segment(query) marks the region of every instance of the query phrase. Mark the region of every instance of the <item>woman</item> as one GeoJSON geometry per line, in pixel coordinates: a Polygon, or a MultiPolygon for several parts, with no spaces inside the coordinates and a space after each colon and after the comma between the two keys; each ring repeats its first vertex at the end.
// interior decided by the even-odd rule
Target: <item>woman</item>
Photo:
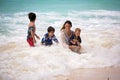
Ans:
{"type": "Polygon", "coordinates": [[[63,46],[68,48],[71,49],[71,50],[77,52],[75,51],[79,51],[78,50],[76,46],[69,46],[69,42],[70,40],[74,35],[74,33],[71,29],[72,25],[71,21],[67,20],[63,25],[63,27],[61,29],[61,41],[63,46]]]}

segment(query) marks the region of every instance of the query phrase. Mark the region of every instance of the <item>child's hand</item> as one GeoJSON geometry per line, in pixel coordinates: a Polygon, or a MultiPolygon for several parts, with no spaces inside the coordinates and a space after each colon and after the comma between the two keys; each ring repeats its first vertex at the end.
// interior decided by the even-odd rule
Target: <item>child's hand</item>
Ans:
{"type": "Polygon", "coordinates": [[[79,40],[73,39],[74,42],[77,42],[79,40]]]}
{"type": "Polygon", "coordinates": [[[72,39],[71,43],[73,44],[77,43],[76,42],[75,43],[72,39]]]}
{"type": "Polygon", "coordinates": [[[40,37],[38,36],[35,37],[40,40],[40,37]]]}
{"type": "Polygon", "coordinates": [[[40,37],[36,34],[35,33],[36,38],[40,40],[40,37]]]}

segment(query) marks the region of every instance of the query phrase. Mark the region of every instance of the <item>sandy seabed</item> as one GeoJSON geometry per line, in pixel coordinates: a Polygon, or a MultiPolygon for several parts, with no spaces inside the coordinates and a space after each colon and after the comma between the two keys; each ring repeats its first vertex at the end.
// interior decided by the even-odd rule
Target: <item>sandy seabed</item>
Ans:
{"type": "Polygon", "coordinates": [[[56,76],[56,80],[120,80],[120,67],[115,67],[117,68],[112,67],[108,67],[106,68],[88,68],[90,69],[86,68],[76,69],[71,71],[69,75],[60,75],[56,76]]]}

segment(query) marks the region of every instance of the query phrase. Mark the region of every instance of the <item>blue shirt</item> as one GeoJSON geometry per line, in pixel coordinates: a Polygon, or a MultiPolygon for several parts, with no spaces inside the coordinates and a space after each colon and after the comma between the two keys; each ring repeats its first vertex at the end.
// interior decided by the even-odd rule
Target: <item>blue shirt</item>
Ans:
{"type": "Polygon", "coordinates": [[[46,33],[42,39],[41,43],[47,46],[49,46],[53,44],[53,41],[57,43],[58,43],[58,40],[54,34],[52,37],[49,37],[48,33],[46,33]]]}

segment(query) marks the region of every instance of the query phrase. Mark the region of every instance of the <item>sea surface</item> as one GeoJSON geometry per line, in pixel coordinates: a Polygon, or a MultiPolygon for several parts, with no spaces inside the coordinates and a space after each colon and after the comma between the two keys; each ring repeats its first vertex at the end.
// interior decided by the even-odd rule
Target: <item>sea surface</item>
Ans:
{"type": "Polygon", "coordinates": [[[118,0],[63,0],[35,0],[37,1],[31,0],[0,0],[0,79],[3,80],[54,80],[53,76],[61,74],[69,74],[69,71],[79,68],[91,68],[116,67],[120,67],[120,1],[118,0]],[[29,46],[26,40],[28,25],[29,21],[27,16],[29,12],[35,12],[37,17],[35,22],[36,26],[36,33],[42,38],[45,33],[47,32],[47,28],[50,26],[54,27],[56,31],[55,32],[56,37],[60,40],[60,30],[62,26],[66,20],[70,20],[71,21],[73,25],[71,29],[74,31],[76,27],[81,28],[81,38],[82,40],[81,47],[82,45],[81,54],[78,54],[73,52],[66,48],[62,47],[62,45],[60,44],[55,44],[51,47],[47,47],[40,45],[41,40],[37,40],[36,47],[29,47],[29,46]]]}

